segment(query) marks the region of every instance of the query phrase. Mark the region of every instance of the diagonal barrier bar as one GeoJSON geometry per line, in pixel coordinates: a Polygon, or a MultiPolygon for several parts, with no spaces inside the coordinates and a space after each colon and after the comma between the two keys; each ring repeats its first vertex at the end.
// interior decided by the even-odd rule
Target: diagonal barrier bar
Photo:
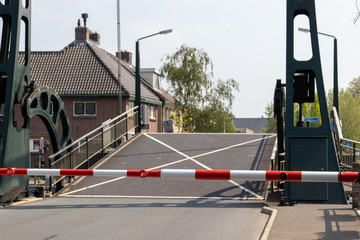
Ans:
{"type": "Polygon", "coordinates": [[[251,170],[209,170],[187,169],[173,169],[151,170],[109,170],[87,169],[48,169],[4,168],[0,168],[0,175],[6,175],[11,176],[16,175],[59,176],[116,176],[150,178],[175,179],[206,180],[242,180],[265,181],[281,181],[304,182],[353,182],[357,181],[360,182],[360,172],[335,172],[313,171],[273,171],[251,170]]]}

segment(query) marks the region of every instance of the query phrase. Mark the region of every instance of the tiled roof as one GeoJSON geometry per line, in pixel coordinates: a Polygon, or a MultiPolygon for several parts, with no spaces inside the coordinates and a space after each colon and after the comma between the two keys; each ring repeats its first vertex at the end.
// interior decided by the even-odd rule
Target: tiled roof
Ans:
{"type": "Polygon", "coordinates": [[[256,133],[260,133],[262,132],[262,128],[265,128],[267,125],[267,121],[269,121],[265,118],[234,118],[234,125],[236,129],[243,128],[251,129],[252,130],[256,133]]]}
{"type": "Polygon", "coordinates": [[[172,103],[170,104],[174,104],[175,102],[175,100],[172,95],[169,95],[171,94],[164,89],[162,88],[160,89],[154,89],[161,97],[163,99],[167,102],[172,103]]]}
{"type": "MultiPolygon", "coordinates": [[[[98,45],[89,41],[75,41],[60,51],[55,51],[47,52],[45,51],[31,52],[31,80],[35,81],[37,86],[48,86],[54,89],[60,96],[111,96],[118,95],[119,91],[117,78],[118,72],[118,67],[117,58],[99,47],[98,45]]],[[[121,74],[122,94],[125,95],[135,96],[135,74],[127,67],[125,62],[122,62],[121,74]]],[[[159,97],[149,87],[142,82],[141,87],[141,97],[152,100],[160,101],[159,97]]],[[[23,61],[24,54],[20,54],[20,61],[23,61]]]]}

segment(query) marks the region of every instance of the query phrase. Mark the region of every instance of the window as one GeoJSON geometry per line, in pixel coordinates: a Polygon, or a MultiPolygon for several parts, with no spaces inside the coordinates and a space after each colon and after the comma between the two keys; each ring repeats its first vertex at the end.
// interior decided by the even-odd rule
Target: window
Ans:
{"type": "Polygon", "coordinates": [[[30,152],[33,153],[37,153],[39,152],[40,140],[41,139],[30,139],[30,152]]]}
{"type": "MultiPolygon", "coordinates": [[[[128,102],[128,110],[132,110],[130,109],[134,108],[134,102],[128,102]]],[[[128,113],[131,114],[129,115],[133,114],[134,111],[132,111],[128,113]]]]}
{"type": "Polygon", "coordinates": [[[74,105],[74,116],[96,116],[96,103],[94,102],[75,102],[74,105]]]}
{"type": "Polygon", "coordinates": [[[156,119],[156,108],[152,106],[150,108],[150,119],[156,119]]]}

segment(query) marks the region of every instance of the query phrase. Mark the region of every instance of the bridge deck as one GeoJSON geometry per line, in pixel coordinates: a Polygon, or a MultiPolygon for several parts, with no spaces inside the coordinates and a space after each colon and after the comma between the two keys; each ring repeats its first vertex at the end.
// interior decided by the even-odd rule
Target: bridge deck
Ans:
{"type": "MultiPolygon", "coordinates": [[[[11,239],[15,236],[20,239],[166,239],[170,240],[191,239],[203,240],[214,239],[259,239],[268,219],[267,215],[260,213],[263,203],[261,199],[264,194],[265,182],[202,181],[188,180],[180,181],[159,179],[83,177],[76,180],[62,192],[61,196],[0,210],[0,216],[7,221],[0,221],[1,235],[3,239],[11,239]]],[[[211,134],[143,134],[119,151],[114,153],[97,165],[98,169],[141,169],[182,168],[242,169],[267,170],[275,139],[273,135],[211,134]]]]}
{"type": "MultiPolygon", "coordinates": [[[[97,166],[98,169],[149,169],[153,170],[162,168],[173,169],[222,169],[253,170],[268,170],[270,165],[270,159],[275,139],[274,135],[255,134],[160,134],[143,134],[123,149],[111,155],[97,166]]],[[[181,197],[198,198],[219,197],[249,199],[261,199],[265,192],[265,182],[247,181],[202,181],[151,179],[118,178],[98,177],[88,177],[77,180],[63,192],[61,196],[79,196],[89,195],[93,196],[142,197],[146,196],[159,197],[181,197]]]]}

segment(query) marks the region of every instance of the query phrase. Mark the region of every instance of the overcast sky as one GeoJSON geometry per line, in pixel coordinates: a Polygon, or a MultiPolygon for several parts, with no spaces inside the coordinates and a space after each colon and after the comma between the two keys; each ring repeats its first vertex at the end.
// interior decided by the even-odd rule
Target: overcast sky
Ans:
{"type": "MultiPolygon", "coordinates": [[[[214,64],[215,79],[234,79],[240,84],[240,92],[236,94],[233,112],[236,117],[263,117],[265,106],[272,101],[276,79],[281,79],[285,82],[285,66],[286,0],[277,1],[261,0],[255,1],[233,0],[212,1],[206,0],[121,0],[121,49],[135,53],[135,41],[139,38],[166,29],[173,28],[173,33],[166,35],[160,35],[141,41],[141,68],[160,68],[165,55],[173,53],[183,44],[202,49],[208,53],[214,64]]],[[[82,13],[89,13],[87,24],[91,31],[97,31],[101,36],[101,47],[112,54],[117,51],[116,19],[116,0],[32,0],[32,51],[61,50],[74,40],[74,30],[82,13]]],[[[356,25],[352,24],[356,14],[355,0],[316,0],[316,7],[318,31],[337,36],[338,41],[339,77],[339,86],[345,89],[353,78],[360,76],[360,22],[356,25]]],[[[328,37],[319,36],[323,74],[326,90],[332,89],[333,69],[333,40],[328,37]]],[[[299,58],[306,58],[308,53],[306,41],[308,37],[306,33],[296,32],[296,53],[299,58]]],[[[306,18],[299,17],[295,27],[307,27],[306,18]]]]}

